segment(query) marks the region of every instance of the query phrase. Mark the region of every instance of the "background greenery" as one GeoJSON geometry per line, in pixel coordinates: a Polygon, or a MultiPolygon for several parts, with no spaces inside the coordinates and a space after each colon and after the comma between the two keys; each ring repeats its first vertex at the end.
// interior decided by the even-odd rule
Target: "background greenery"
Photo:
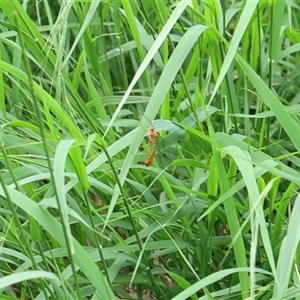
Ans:
{"type": "Polygon", "coordinates": [[[299,55],[300,43],[300,0],[242,1],[209,0],[203,1],[130,1],[124,0],[54,1],[0,1],[0,145],[1,151],[0,222],[1,226],[0,287],[1,299],[214,299],[300,299],[299,252],[300,225],[299,172],[300,131],[299,127],[300,97],[299,55]],[[158,154],[150,168],[143,163],[153,148],[147,144],[147,131],[153,125],[160,134],[158,154]]]}

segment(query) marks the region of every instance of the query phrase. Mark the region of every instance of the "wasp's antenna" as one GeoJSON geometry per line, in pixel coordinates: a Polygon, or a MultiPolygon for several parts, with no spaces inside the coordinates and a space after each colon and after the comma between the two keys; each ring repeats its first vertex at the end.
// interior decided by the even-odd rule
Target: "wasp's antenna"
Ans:
{"type": "Polygon", "coordinates": [[[139,113],[143,116],[148,120],[149,124],[151,124],[152,128],[153,127],[153,123],[152,125],[153,121],[152,123],[149,118],[142,112],[139,113]]]}

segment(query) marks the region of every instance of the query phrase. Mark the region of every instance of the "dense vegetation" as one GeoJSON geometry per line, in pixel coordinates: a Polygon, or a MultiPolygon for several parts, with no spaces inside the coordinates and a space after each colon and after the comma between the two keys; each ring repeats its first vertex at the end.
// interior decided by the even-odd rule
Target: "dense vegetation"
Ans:
{"type": "Polygon", "coordinates": [[[299,127],[300,97],[300,68],[299,1],[227,1],[223,0],[189,1],[129,1],[125,0],[53,1],[0,1],[0,121],[1,174],[0,179],[0,222],[1,226],[0,299],[193,299],[300,299],[299,252],[300,226],[299,171],[300,131],[299,127]],[[153,154],[155,159],[148,168],[144,163],[153,154]],[[149,135],[151,126],[160,136],[149,135]]]}

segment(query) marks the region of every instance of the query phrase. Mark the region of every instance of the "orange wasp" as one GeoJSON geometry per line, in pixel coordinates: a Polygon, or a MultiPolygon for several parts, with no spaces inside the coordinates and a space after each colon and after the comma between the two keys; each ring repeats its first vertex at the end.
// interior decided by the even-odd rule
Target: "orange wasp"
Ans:
{"type": "MultiPolygon", "coordinates": [[[[149,155],[146,161],[145,162],[145,166],[150,166],[154,158],[157,146],[157,138],[159,135],[157,131],[154,126],[151,126],[148,133],[149,146],[153,145],[154,147],[152,151],[149,155]]],[[[144,115],[148,120],[150,123],[150,120],[144,115]]]]}

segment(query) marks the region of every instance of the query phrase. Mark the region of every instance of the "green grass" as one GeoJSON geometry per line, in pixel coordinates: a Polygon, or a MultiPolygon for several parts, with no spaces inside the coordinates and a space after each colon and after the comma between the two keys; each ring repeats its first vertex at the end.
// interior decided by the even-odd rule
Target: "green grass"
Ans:
{"type": "Polygon", "coordinates": [[[0,161],[1,165],[0,186],[0,299],[164,299],[168,300],[197,299],[300,299],[299,252],[300,179],[299,78],[299,1],[115,1],[50,1],[34,2],[0,1],[0,161]],[[159,133],[159,150],[151,166],[147,167],[143,164],[152,150],[147,140],[147,132],[152,125],[159,133]]]}

